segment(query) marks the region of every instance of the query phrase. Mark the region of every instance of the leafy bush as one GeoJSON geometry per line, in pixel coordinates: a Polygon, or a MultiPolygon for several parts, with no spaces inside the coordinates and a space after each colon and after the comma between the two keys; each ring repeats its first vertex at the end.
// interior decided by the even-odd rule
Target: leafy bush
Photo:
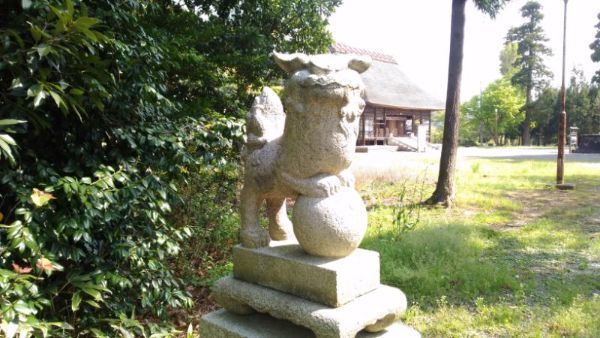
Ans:
{"type": "Polygon", "coordinates": [[[201,265],[216,257],[209,252],[226,250],[237,232],[233,214],[239,146],[244,131],[240,118],[254,93],[262,84],[279,76],[267,54],[273,49],[285,50],[323,51],[330,42],[325,19],[340,0],[315,1],[303,7],[304,0],[240,2],[236,1],[184,1],[189,11],[183,9],[182,2],[118,1],[36,0],[9,3],[0,14],[0,263],[0,336],[52,334],[66,336],[150,336],[171,330],[166,320],[170,308],[191,306],[191,300],[178,276],[188,276],[172,266],[192,256],[193,249],[203,250],[201,265]],[[311,20],[285,20],[280,17],[298,18],[297,7],[311,20]],[[247,11],[248,5],[265,11],[247,11]],[[271,25],[262,24],[271,16],[271,25]]]}
{"type": "Polygon", "coordinates": [[[1,165],[0,169],[2,226],[0,230],[0,288],[7,291],[0,294],[2,316],[0,330],[9,337],[16,332],[44,332],[53,325],[71,330],[64,335],[110,335],[127,329],[134,335],[147,335],[159,327],[131,319],[150,315],[165,318],[167,307],[189,306],[192,302],[166,263],[166,258],[178,254],[180,242],[191,234],[188,227],[169,222],[167,218],[173,204],[178,202],[175,183],[182,175],[182,167],[197,163],[198,154],[208,155],[207,135],[212,133],[204,121],[189,118],[170,119],[179,106],[165,97],[166,73],[161,66],[166,50],[144,30],[143,14],[153,8],[133,2],[99,2],[94,9],[67,0],[64,4],[39,0],[30,8],[10,17],[8,28],[1,31],[2,49],[0,54],[1,114],[13,119],[26,120],[27,124],[14,127],[16,141],[21,149],[16,155],[17,167],[1,165]],[[196,152],[189,151],[190,145],[196,145],[196,152]]]}

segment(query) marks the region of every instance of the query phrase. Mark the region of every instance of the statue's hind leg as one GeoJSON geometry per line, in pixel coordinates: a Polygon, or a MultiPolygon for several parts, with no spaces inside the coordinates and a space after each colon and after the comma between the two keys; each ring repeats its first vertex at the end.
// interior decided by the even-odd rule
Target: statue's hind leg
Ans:
{"type": "Polygon", "coordinates": [[[267,211],[269,222],[269,232],[271,239],[276,240],[284,240],[293,237],[293,231],[292,224],[288,217],[286,209],[286,202],[285,198],[268,198],[267,201],[267,211]]]}
{"type": "Polygon", "coordinates": [[[263,199],[261,195],[256,187],[245,183],[241,193],[241,232],[240,236],[242,245],[246,247],[253,248],[264,247],[269,245],[269,235],[265,229],[260,226],[259,218],[260,207],[262,203],[263,199]]]}

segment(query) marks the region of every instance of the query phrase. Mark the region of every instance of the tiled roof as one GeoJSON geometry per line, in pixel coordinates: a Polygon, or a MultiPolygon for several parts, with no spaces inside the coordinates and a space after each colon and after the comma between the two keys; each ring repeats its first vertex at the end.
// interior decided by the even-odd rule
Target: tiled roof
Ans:
{"type": "Polygon", "coordinates": [[[388,63],[397,64],[397,63],[393,56],[386,54],[378,52],[366,50],[367,49],[358,48],[350,46],[340,43],[334,43],[330,48],[330,52],[336,54],[349,54],[366,55],[370,56],[374,60],[388,63]]]}

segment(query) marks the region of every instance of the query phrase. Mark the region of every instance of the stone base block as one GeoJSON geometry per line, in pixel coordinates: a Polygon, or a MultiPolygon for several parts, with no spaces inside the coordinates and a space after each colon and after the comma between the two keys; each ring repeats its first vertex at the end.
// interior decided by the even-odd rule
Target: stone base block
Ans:
{"type": "Polygon", "coordinates": [[[238,245],[233,250],[234,277],[252,283],[265,286],[333,307],[338,307],[354,299],[375,289],[380,286],[379,253],[366,250],[358,249],[348,256],[341,258],[326,258],[307,255],[295,241],[272,241],[271,246],[257,249],[246,248],[238,245]]]}
{"type": "Polygon", "coordinates": [[[252,310],[269,315],[276,318],[287,320],[293,323],[310,329],[319,338],[354,338],[358,332],[364,329],[368,331],[380,331],[395,322],[406,309],[407,305],[405,295],[398,289],[383,285],[372,291],[353,300],[338,308],[333,308],[269,288],[249,283],[230,277],[225,277],[216,282],[213,288],[213,293],[217,301],[229,311],[247,314],[252,310]]]}
{"type": "MultiPolygon", "coordinates": [[[[290,338],[316,338],[315,334],[303,327],[262,314],[244,315],[239,315],[233,314],[224,310],[220,310],[208,314],[202,317],[200,325],[200,334],[201,338],[290,338]]],[[[362,331],[357,334],[355,338],[420,338],[421,336],[417,331],[399,322],[397,322],[382,331],[374,333],[362,331]]]]}

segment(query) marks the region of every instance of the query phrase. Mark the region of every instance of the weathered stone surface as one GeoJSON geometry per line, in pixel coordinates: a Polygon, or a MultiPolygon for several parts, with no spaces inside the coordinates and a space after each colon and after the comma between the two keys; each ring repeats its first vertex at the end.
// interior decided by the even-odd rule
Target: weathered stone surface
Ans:
{"type": "Polygon", "coordinates": [[[334,195],[327,197],[311,197],[302,195],[298,197],[294,206],[292,220],[294,233],[302,248],[309,254],[324,257],[343,257],[348,255],[356,249],[362,240],[367,228],[367,213],[363,202],[359,194],[353,189],[343,187],[334,195]]]}
{"type": "MultiPolygon", "coordinates": [[[[376,289],[338,308],[332,308],[285,293],[239,280],[232,277],[225,277],[216,282],[212,290],[218,300],[218,295],[224,295],[241,303],[246,304],[258,312],[268,314],[276,318],[287,320],[295,324],[309,328],[320,338],[353,338],[360,331],[369,326],[382,323],[382,319],[387,322],[392,314],[397,319],[406,309],[406,296],[398,289],[383,285],[376,289]]],[[[377,329],[384,329],[382,326],[377,329]]],[[[236,309],[226,309],[231,311],[236,309]]]]}
{"type": "Polygon", "coordinates": [[[237,315],[224,310],[220,310],[208,314],[202,317],[200,325],[200,334],[201,338],[282,338],[290,337],[297,338],[314,338],[315,336],[309,329],[295,325],[290,322],[259,314],[249,315],[237,315]]]}
{"type": "Polygon", "coordinates": [[[269,247],[252,249],[237,245],[233,250],[234,277],[248,282],[262,285],[333,307],[339,307],[355,298],[371,291],[380,286],[379,253],[372,251],[358,249],[348,256],[339,259],[325,258],[307,255],[295,241],[273,241],[269,247]]]}
{"type": "MultiPolygon", "coordinates": [[[[202,319],[200,325],[200,332],[201,338],[316,338],[315,334],[311,331],[303,327],[262,314],[255,314],[246,316],[233,314],[223,310],[219,310],[206,315],[202,319]]],[[[399,322],[397,322],[382,331],[375,333],[371,333],[364,331],[359,332],[355,338],[420,338],[421,336],[417,331],[399,322]]]]}
{"type": "MultiPolygon", "coordinates": [[[[267,89],[256,100],[248,117],[249,133],[245,156],[244,185],[241,194],[241,244],[251,248],[268,246],[270,239],[283,240],[292,236],[292,227],[286,213],[285,198],[302,196],[324,198],[334,195],[344,187],[354,189],[354,179],[349,169],[357,140],[359,119],[364,107],[364,85],[359,75],[369,67],[371,58],[348,55],[326,55],[282,54],[274,53],[275,62],[291,76],[285,83],[285,123],[279,99],[273,92],[267,89]],[[260,206],[266,200],[269,223],[268,232],[259,225],[260,206]]],[[[361,217],[333,225],[334,230],[323,233],[334,243],[325,256],[346,256],[358,243],[364,234],[363,221],[361,217]],[[350,241],[342,246],[338,243],[350,241]],[[332,235],[338,236],[332,241],[332,235]]],[[[361,200],[359,205],[334,205],[334,213],[342,214],[364,207],[361,200]]],[[[341,221],[341,217],[332,217],[331,221],[341,221]]],[[[318,256],[320,252],[308,249],[318,256]]],[[[322,227],[331,226],[330,221],[322,227]]]]}

